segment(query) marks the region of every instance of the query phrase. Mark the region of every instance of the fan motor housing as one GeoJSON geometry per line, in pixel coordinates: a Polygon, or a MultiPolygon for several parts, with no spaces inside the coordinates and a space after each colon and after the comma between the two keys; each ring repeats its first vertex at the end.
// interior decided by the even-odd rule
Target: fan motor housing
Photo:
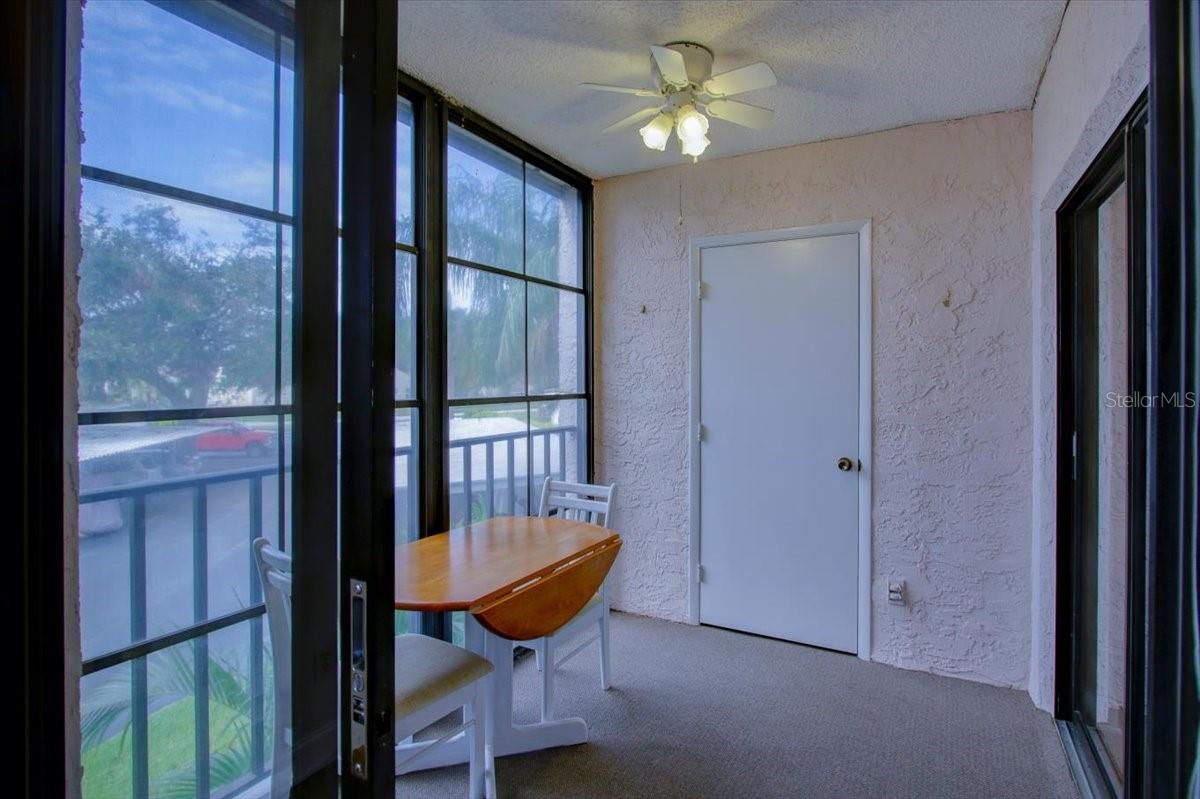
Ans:
{"type": "MultiPolygon", "coordinates": [[[[700,44],[693,42],[680,41],[668,43],[662,46],[680,53],[684,60],[686,72],[690,82],[695,86],[700,86],[712,76],[713,55],[712,51],[700,44]]],[[[655,76],[661,85],[666,84],[656,66],[651,59],[655,76]]]]}

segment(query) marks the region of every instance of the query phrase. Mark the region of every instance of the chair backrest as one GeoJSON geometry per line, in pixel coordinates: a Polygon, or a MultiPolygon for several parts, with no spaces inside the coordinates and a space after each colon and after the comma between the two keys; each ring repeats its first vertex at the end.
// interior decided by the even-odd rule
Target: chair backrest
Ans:
{"type": "Polygon", "coordinates": [[[292,558],[273,547],[266,538],[259,537],[252,542],[255,563],[258,570],[266,607],[272,653],[274,677],[276,755],[278,759],[281,741],[290,744],[291,732],[292,568],[292,558]]]}
{"type": "Polygon", "coordinates": [[[548,477],[544,482],[541,496],[539,515],[545,517],[553,515],[566,519],[586,522],[606,527],[610,526],[615,488],[615,484],[607,486],[556,481],[548,477]]]}

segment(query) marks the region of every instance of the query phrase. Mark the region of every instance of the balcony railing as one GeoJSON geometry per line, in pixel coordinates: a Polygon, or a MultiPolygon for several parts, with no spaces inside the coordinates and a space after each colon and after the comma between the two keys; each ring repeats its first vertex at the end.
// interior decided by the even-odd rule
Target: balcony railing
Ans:
{"type": "MultiPolygon", "coordinates": [[[[195,713],[195,794],[200,797],[234,795],[268,775],[268,698],[263,620],[265,609],[250,546],[248,551],[248,605],[234,612],[209,617],[209,494],[216,485],[245,482],[248,488],[248,543],[263,535],[263,481],[280,478],[278,463],[198,475],[148,481],[80,491],[80,506],[103,502],[120,502],[124,529],[128,530],[129,593],[129,645],[84,660],[82,672],[86,676],[129,662],[130,668],[129,737],[132,761],[132,795],[137,799],[150,796],[150,727],[151,701],[147,657],[183,643],[194,642],[192,659],[195,713]],[[151,636],[148,623],[147,554],[147,502],[150,497],[175,492],[191,494],[192,623],[167,633],[151,636]],[[248,773],[231,784],[211,785],[210,696],[209,635],[245,622],[249,627],[249,722],[251,754],[248,773]]],[[[458,439],[451,442],[451,502],[453,524],[496,515],[526,512],[534,500],[530,489],[548,475],[565,480],[573,456],[571,440],[580,432],[576,426],[560,426],[458,439]],[[518,447],[527,440],[526,458],[518,458],[518,447]]],[[[396,538],[408,538],[418,530],[415,494],[407,489],[418,484],[418,466],[412,445],[395,447],[397,484],[396,499],[396,538]]]]}
{"type": "Polygon", "coordinates": [[[567,425],[531,429],[526,464],[520,464],[517,459],[517,443],[526,438],[525,433],[505,433],[452,440],[450,444],[451,462],[451,520],[455,526],[471,521],[498,515],[517,515],[527,511],[538,498],[527,493],[531,485],[536,485],[548,475],[561,480],[566,480],[571,456],[569,447],[571,440],[578,432],[578,427],[567,425]],[[483,477],[477,477],[475,458],[477,449],[483,453],[483,477]],[[456,450],[461,454],[461,467],[457,470],[454,454],[456,450]],[[498,460],[504,465],[502,471],[497,469],[498,460]],[[477,497],[481,500],[479,506],[474,505],[477,497]]]}

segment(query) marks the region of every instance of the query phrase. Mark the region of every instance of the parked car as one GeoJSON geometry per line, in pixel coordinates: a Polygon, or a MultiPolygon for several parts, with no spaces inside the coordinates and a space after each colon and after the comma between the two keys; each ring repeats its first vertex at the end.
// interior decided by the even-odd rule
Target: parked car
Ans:
{"type": "Polygon", "coordinates": [[[263,457],[267,454],[274,441],[274,434],[250,428],[236,421],[195,436],[195,450],[198,454],[239,452],[251,457],[263,457]]]}

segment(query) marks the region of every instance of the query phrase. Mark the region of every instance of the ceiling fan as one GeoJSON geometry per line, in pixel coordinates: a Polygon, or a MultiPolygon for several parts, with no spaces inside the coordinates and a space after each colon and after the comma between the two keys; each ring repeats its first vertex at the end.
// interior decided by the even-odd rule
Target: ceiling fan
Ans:
{"type": "Polygon", "coordinates": [[[776,77],[768,64],[760,62],[712,76],[713,53],[707,47],[691,42],[671,42],[665,46],[650,46],[652,74],[657,88],[639,88],[590,83],[581,84],[583,88],[629,94],[662,101],[660,105],[640,110],[606,128],[605,132],[620,130],[646,119],[651,119],[639,132],[646,147],[660,151],[664,150],[674,129],[680,141],[682,153],[697,158],[711,142],[708,138],[709,116],[758,131],[769,125],[774,116],[774,111],[727,98],[739,94],[775,85],[776,77]]]}

